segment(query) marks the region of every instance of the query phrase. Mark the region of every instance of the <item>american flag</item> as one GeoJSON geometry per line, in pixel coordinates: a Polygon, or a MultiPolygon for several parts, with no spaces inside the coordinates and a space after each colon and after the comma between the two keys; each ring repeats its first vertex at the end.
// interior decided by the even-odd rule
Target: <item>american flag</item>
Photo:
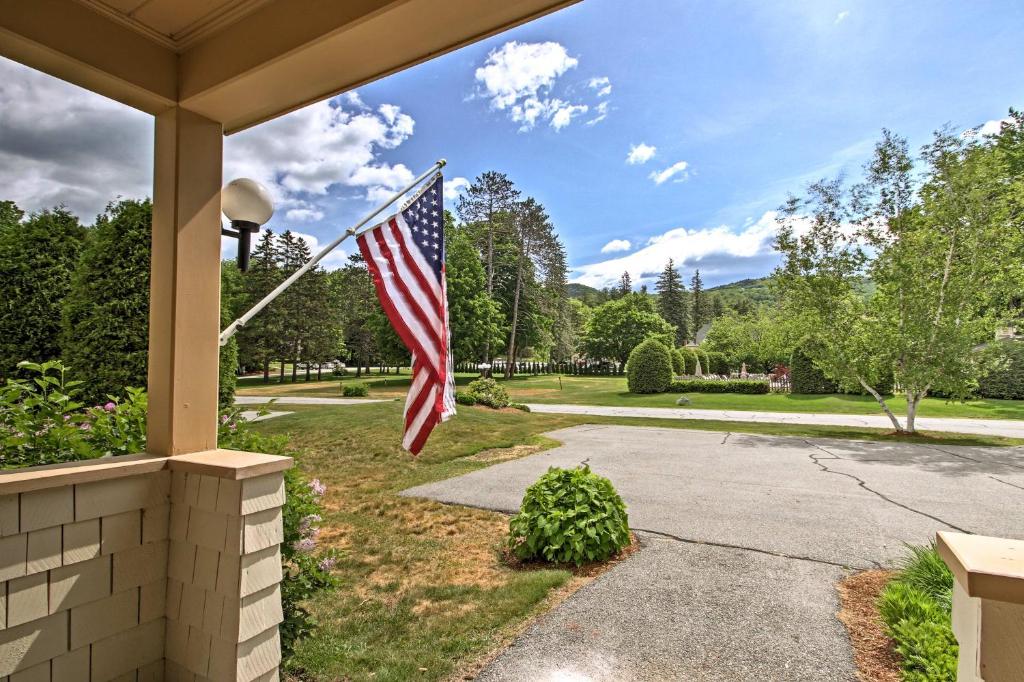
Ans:
{"type": "Polygon", "coordinates": [[[394,329],[412,355],[413,378],[405,406],[403,447],[415,454],[419,454],[435,425],[455,414],[454,383],[452,369],[446,288],[442,178],[439,173],[404,209],[358,236],[357,243],[371,273],[380,302],[394,329]]]}

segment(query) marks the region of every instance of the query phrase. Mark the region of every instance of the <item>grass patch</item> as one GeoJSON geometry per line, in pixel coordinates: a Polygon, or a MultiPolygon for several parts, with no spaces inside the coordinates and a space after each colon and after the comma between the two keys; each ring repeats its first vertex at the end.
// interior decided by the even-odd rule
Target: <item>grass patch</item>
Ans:
{"type": "Polygon", "coordinates": [[[902,679],[908,682],[956,682],[958,646],[951,628],[951,605],[953,577],[933,546],[910,548],[911,554],[903,563],[897,577],[886,586],[878,601],[879,612],[899,655],[902,679]]]}
{"type": "MultiPolygon", "coordinates": [[[[502,382],[515,403],[581,404],[608,406],[661,407],[676,408],[677,394],[631,394],[627,390],[625,377],[539,375],[518,377],[502,382]]],[[[840,394],[824,395],[799,395],[776,393],[762,395],[687,393],[690,403],[685,407],[693,409],[723,409],[756,411],[883,415],[881,409],[872,397],[840,394]]],[[[919,417],[938,417],[998,419],[1024,419],[1024,401],[1004,400],[972,400],[962,403],[952,402],[937,398],[924,398],[919,409],[919,417]]],[[[356,381],[353,376],[342,380],[289,384],[239,383],[239,393],[247,395],[299,395],[341,397],[341,383],[356,381]]],[[[411,377],[404,373],[400,375],[374,375],[360,379],[368,385],[371,397],[404,397],[411,377]]],[[[887,402],[896,414],[906,414],[906,400],[894,395],[887,402]]],[[[465,386],[478,375],[470,373],[456,374],[456,385],[465,386]]]]}

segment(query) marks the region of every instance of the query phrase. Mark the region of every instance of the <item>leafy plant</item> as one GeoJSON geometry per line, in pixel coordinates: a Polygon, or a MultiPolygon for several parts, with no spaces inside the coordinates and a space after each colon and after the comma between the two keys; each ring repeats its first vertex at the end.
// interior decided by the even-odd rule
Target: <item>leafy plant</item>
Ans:
{"type": "Polygon", "coordinates": [[[478,378],[470,383],[467,387],[467,393],[475,399],[476,403],[481,404],[496,409],[507,407],[510,403],[510,399],[506,390],[492,378],[478,378]]]}
{"type": "Polygon", "coordinates": [[[368,386],[364,383],[355,383],[351,384],[342,384],[342,395],[345,397],[364,397],[368,396],[368,386]]]}
{"type": "Polygon", "coordinates": [[[627,365],[627,382],[628,390],[632,393],[659,393],[664,392],[672,381],[673,374],[671,354],[668,347],[656,339],[647,339],[638,345],[631,353],[627,365]]]}
{"type": "Polygon", "coordinates": [[[769,381],[760,379],[686,379],[672,382],[666,391],[673,393],[687,393],[691,392],[712,393],[768,394],[770,389],[769,381]]]}
{"type": "Polygon", "coordinates": [[[630,543],[627,512],[624,503],[608,479],[591,472],[587,465],[571,469],[551,468],[526,491],[518,514],[511,519],[508,547],[519,560],[540,559],[552,562],[581,564],[585,561],[602,561],[617,553],[630,543]]]}
{"type": "Polygon", "coordinates": [[[531,412],[530,406],[525,404],[519,403],[510,403],[509,407],[516,410],[524,412],[531,412]]]}
{"type": "Polygon", "coordinates": [[[821,369],[814,365],[813,361],[802,348],[798,347],[793,351],[790,361],[790,389],[793,394],[832,394],[838,392],[838,387],[835,382],[827,378],[821,369]]]}
{"type": "Polygon", "coordinates": [[[728,376],[730,372],[730,368],[727,356],[723,353],[718,351],[707,351],[708,361],[708,367],[704,369],[712,374],[728,376]]]}
{"type": "Polygon", "coordinates": [[[455,395],[456,403],[461,405],[472,406],[476,404],[477,402],[475,397],[467,392],[457,391],[455,395]]]}
{"type": "Polygon", "coordinates": [[[990,367],[979,377],[978,394],[983,397],[990,398],[1020,400],[1024,399],[1024,341],[1007,339],[994,344],[990,352],[994,357],[990,367]]]}
{"type": "Polygon", "coordinates": [[[86,424],[90,425],[88,439],[93,449],[104,455],[124,455],[144,452],[146,444],[146,424],[148,396],[144,389],[128,387],[124,399],[109,394],[105,404],[88,409],[86,424]]]}
{"type": "Polygon", "coordinates": [[[681,348],[675,348],[671,350],[672,371],[674,376],[680,376],[686,374],[686,362],[681,348]]]}
{"type": "Polygon", "coordinates": [[[900,574],[886,586],[878,601],[879,612],[900,656],[903,679],[910,682],[952,682],[956,680],[958,646],[951,628],[951,595],[953,587],[953,576],[933,546],[910,547],[910,556],[902,562],[900,574]]]}

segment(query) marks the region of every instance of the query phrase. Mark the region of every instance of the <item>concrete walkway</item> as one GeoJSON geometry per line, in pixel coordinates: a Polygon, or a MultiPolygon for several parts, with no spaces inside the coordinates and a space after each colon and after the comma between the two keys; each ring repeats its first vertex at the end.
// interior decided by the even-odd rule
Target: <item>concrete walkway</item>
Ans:
{"type": "Polygon", "coordinates": [[[510,512],[517,511],[524,489],[550,466],[571,467],[583,462],[612,480],[629,507],[630,524],[642,538],[643,550],[588,585],[533,625],[477,678],[484,681],[581,680],[853,680],[855,676],[849,641],[835,614],[839,607],[834,584],[852,569],[891,565],[906,553],[904,543],[927,543],[937,530],[958,530],[1015,538],[1024,537],[1024,448],[941,447],[602,425],[574,427],[549,434],[565,444],[550,451],[495,465],[460,477],[407,490],[402,494],[510,512]]]}
{"type": "Polygon", "coordinates": [[[266,396],[256,396],[240,395],[235,398],[235,405],[250,405],[267,404],[273,401],[277,404],[284,405],[350,405],[389,402],[389,400],[360,398],[342,398],[295,396],[282,396],[278,397],[266,396]]]}
{"type": "MultiPolygon", "coordinates": [[[[892,423],[884,414],[874,415],[858,415],[744,411],[732,410],[642,407],[622,407],[556,404],[532,404],[528,405],[533,412],[547,413],[667,419],[692,419],[820,425],[848,426],[892,429],[892,423]]],[[[1024,421],[990,419],[918,417],[917,428],[923,431],[939,431],[955,433],[1024,438],[1024,421]]]]}

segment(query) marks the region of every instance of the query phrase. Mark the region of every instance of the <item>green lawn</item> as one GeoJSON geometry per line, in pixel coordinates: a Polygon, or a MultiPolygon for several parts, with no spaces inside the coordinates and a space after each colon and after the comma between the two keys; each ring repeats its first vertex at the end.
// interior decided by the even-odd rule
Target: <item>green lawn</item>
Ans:
{"type": "MultiPolygon", "coordinates": [[[[674,407],[679,394],[638,395],[627,392],[625,377],[541,376],[518,377],[504,383],[515,402],[583,404],[610,406],[674,407]]],[[[871,396],[846,395],[796,395],[777,393],[763,395],[687,393],[690,409],[724,409],[762,411],[882,415],[882,410],[871,396]]],[[[992,400],[972,400],[965,403],[951,402],[936,398],[925,398],[919,409],[919,416],[1001,419],[1024,419],[1024,401],[992,400]]],[[[247,383],[241,394],[340,396],[339,380],[290,384],[247,383]]],[[[371,397],[397,397],[403,395],[408,386],[409,376],[407,370],[401,375],[373,376],[369,379],[360,379],[370,385],[371,397]]],[[[887,402],[897,414],[905,414],[906,402],[902,397],[893,396],[887,402]]],[[[476,378],[476,374],[458,374],[456,384],[463,385],[476,378]]],[[[352,376],[344,381],[356,381],[352,376]]]]}
{"type": "MultiPolygon", "coordinates": [[[[507,529],[507,518],[496,513],[399,497],[398,491],[420,483],[447,478],[489,465],[487,459],[472,457],[480,451],[526,444],[533,448],[515,451],[518,456],[554,444],[543,432],[586,422],[790,435],[895,441],[881,429],[720,422],[708,420],[674,421],[535,414],[461,407],[457,418],[439,427],[417,460],[400,449],[401,402],[388,402],[354,406],[288,406],[295,413],[254,425],[262,432],[290,434],[300,468],[328,484],[321,540],[341,551],[339,588],[318,596],[311,606],[321,625],[313,636],[299,644],[291,673],[302,680],[439,680],[471,671],[474,662],[513,635],[524,622],[585,581],[563,570],[512,570],[499,559],[499,548],[507,529]]],[[[1023,442],[1000,438],[933,434],[898,440],[948,444],[1016,445],[1023,442]]]]}

